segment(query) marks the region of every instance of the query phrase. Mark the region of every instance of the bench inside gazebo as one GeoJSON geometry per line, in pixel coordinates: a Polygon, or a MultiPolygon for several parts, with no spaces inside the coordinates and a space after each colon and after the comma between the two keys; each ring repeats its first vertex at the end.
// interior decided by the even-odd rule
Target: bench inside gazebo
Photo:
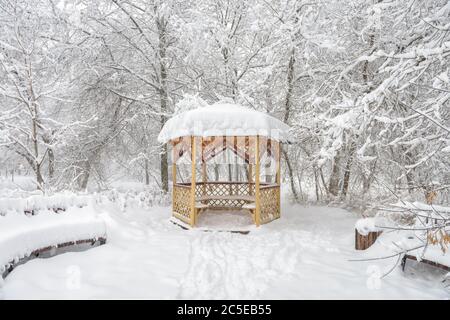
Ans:
{"type": "MultiPolygon", "coordinates": [[[[281,144],[288,141],[289,126],[270,115],[237,105],[231,104],[213,104],[215,105],[195,109],[181,113],[168,120],[158,136],[158,141],[162,143],[169,143],[172,147],[172,178],[173,184],[172,213],[174,217],[193,227],[197,223],[199,215],[207,210],[240,210],[249,213],[257,226],[271,221],[280,217],[280,162],[281,144]],[[218,158],[228,151],[239,160],[245,172],[243,181],[232,180],[230,173],[228,181],[219,180],[217,174],[213,182],[208,176],[207,165],[218,166],[218,158]],[[188,161],[190,168],[190,177],[188,182],[178,182],[177,166],[183,159],[188,161]],[[266,176],[261,171],[261,163],[262,159],[265,170],[270,166],[275,170],[274,179],[261,179],[266,176]]],[[[238,161],[230,161],[222,158],[222,164],[229,165],[236,165],[238,161]]]]}

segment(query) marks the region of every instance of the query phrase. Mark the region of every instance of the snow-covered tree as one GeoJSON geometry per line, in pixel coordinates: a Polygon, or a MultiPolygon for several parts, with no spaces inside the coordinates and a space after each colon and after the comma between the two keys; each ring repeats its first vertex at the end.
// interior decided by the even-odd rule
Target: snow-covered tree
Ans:
{"type": "Polygon", "coordinates": [[[46,1],[16,1],[1,3],[0,18],[2,22],[0,37],[0,108],[2,112],[0,118],[0,144],[16,153],[25,159],[34,172],[37,188],[43,191],[46,178],[53,179],[55,172],[55,148],[64,141],[64,135],[70,125],[64,122],[61,115],[66,111],[69,103],[65,94],[65,89],[69,86],[70,78],[70,55],[71,45],[65,40],[71,36],[70,31],[65,23],[58,15],[58,9],[46,1]],[[47,174],[42,171],[45,167],[49,168],[47,174]]]}

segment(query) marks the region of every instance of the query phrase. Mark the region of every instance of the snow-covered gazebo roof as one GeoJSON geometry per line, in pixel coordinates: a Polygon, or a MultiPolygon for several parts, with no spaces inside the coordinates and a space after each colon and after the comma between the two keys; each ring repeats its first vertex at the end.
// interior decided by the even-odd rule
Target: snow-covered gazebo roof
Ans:
{"type": "Polygon", "coordinates": [[[212,136],[264,136],[277,141],[284,142],[288,142],[289,138],[289,131],[290,127],[281,121],[265,113],[234,104],[217,103],[213,105],[199,108],[180,113],[168,120],[162,129],[158,137],[159,143],[164,143],[177,138],[187,136],[201,136],[205,137],[212,136]]]}

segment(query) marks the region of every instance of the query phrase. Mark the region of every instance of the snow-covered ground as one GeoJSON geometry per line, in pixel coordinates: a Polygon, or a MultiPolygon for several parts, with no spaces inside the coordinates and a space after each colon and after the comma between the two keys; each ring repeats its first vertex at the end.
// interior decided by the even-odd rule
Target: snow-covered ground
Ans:
{"type": "MultiPolygon", "coordinates": [[[[372,248],[366,251],[354,251],[354,227],[358,216],[342,209],[326,207],[283,206],[281,219],[258,228],[248,225],[249,221],[244,215],[236,220],[236,228],[251,230],[248,235],[226,232],[205,232],[199,228],[195,230],[184,230],[170,222],[170,207],[157,207],[146,209],[130,206],[123,210],[113,203],[102,203],[92,207],[107,224],[108,244],[83,252],[67,253],[47,259],[36,259],[18,267],[0,285],[0,297],[5,299],[42,298],[73,299],[90,298],[211,299],[256,299],[260,298],[275,299],[448,299],[450,295],[442,282],[443,272],[427,267],[410,263],[404,273],[399,266],[385,278],[379,278],[394,265],[395,260],[380,260],[368,262],[352,262],[348,260],[387,254],[380,250],[383,245],[383,234],[372,248]]],[[[211,226],[217,230],[230,228],[230,221],[223,217],[206,214],[199,220],[202,227],[211,226]]]]}

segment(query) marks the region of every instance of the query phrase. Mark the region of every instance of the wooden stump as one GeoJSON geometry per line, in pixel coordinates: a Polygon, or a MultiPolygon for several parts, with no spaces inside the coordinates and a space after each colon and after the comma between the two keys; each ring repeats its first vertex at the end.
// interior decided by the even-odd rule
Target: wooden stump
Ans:
{"type": "Polygon", "coordinates": [[[357,229],[355,229],[355,249],[358,250],[365,250],[371,246],[376,240],[378,238],[382,231],[374,232],[370,232],[366,235],[363,235],[359,233],[357,229]]]}

